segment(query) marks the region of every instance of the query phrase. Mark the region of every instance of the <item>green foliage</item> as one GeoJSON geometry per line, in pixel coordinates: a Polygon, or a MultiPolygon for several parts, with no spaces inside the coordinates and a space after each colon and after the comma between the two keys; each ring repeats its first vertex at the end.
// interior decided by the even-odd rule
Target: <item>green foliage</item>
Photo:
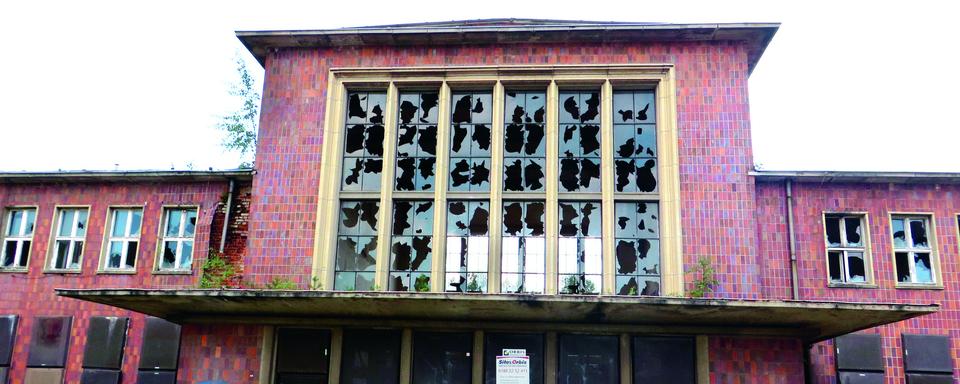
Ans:
{"type": "Polygon", "coordinates": [[[634,296],[638,295],[637,287],[636,286],[632,286],[629,288],[628,295],[630,295],[634,296]]]}
{"type": "Polygon", "coordinates": [[[211,250],[207,258],[201,267],[201,275],[199,283],[199,288],[226,288],[229,282],[236,274],[236,267],[228,262],[224,257],[214,250],[211,250]]]}
{"type": "Polygon", "coordinates": [[[469,281],[468,282],[466,286],[466,292],[481,292],[481,288],[480,284],[477,279],[477,275],[470,275],[469,281]]]}
{"type": "Polygon", "coordinates": [[[271,290],[295,290],[298,288],[296,283],[286,278],[275,277],[263,287],[264,289],[271,290]]]}
{"type": "Polygon", "coordinates": [[[318,276],[314,276],[311,280],[309,287],[310,290],[320,290],[322,289],[322,285],[318,276]]]}
{"type": "Polygon", "coordinates": [[[685,272],[694,276],[693,284],[694,288],[688,293],[689,297],[696,298],[701,298],[710,293],[720,284],[715,275],[716,271],[709,258],[701,257],[693,268],[685,272]]]}
{"type": "Polygon", "coordinates": [[[249,72],[243,59],[239,56],[236,61],[238,74],[240,78],[238,83],[234,84],[230,92],[231,95],[237,97],[242,101],[242,105],[235,111],[221,117],[216,127],[226,132],[222,144],[225,149],[233,151],[239,151],[243,160],[239,168],[251,168],[256,146],[261,100],[261,95],[255,88],[255,81],[249,72]]]}
{"type": "Polygon", "coordinates": [[[591,281],[586,279],[584,275],[575,275],[573,276],[569,276],[564,279],[564,283],[562,289],[562,293],[573,294],[588,294],[597,293],[595,284],[591,281]]]}
{"type": "Polygon", "coordinates": [[[430,288],[430,280],[429,276],[425,275],[419,275],[416,279],[414,283],[414,288],[416,292],[429,292],[430,288]]]}

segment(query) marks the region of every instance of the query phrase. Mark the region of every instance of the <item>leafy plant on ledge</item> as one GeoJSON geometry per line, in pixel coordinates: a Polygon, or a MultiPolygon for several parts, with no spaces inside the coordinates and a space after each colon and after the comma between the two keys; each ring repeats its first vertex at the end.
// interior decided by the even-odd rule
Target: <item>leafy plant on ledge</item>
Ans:
{"type": "Polygon", "coordinates": [[[693,267],[685,272],[689,274],[692,274],[694,278],[693,283],[693,289],[688,293],[689,297],[696,298],[701,298],[710,293],[719,285],[719,281],[716,277],[716,270],[709,258],[701,257],[693,267]]]}
{"type": "Polygon", "coordinates": [[[414,288],[416,292],[429,292],[430,288],[430,280],[429,276],[425,275],[421,275],[416,278],[414,284],[414,288]]]}
{"type": "Polygon", "coordinates": [[[263,287],[267,290],[295,290],[298,288],[296,283],[288,279],[275,277],[263,287]]]}
{"type": "Polygon", "coordinates": [[[226,288],[230,285],[230,281],[236,276],[236,267],[228,262],[223,256],[216,251],[211,249],[207,258],[201,267],[201,274],[199,284],[199,288],[211,289],[214,288],[226,288]]]}

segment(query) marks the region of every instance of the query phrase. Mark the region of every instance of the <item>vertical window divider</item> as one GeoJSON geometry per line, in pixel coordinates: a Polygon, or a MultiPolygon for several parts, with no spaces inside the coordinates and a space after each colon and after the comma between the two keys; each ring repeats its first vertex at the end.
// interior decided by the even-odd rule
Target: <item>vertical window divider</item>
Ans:
{"type": "Polygon", "coordinates": [[[491,178],[489,202],[488,206],[489,210],[488,233],[489,238],[488,257],[487,294],[501,293],[501,266],[502,259],[501,255],[502,215],[503,144],[505,97],[503,84],[497,80],[492,95],[493,103],[491,133],[491,178]]]}
{"type": "Polygon", "coordinates": [[[436,170],[434,179],[435,186],[433,232],[433,252],[431,270],[431,279],[430,292],[443,292],[445,281],[446,244],[447,206],[446,192],[448,187],[449,153],[449,144],[450,140],[449,131],[451,108],[451,92],[448,82],[442,82],[439,92],[437,130],[436,170]]]}
{"type": "Polygon", "coordinates": [[[661,294],[666,295],[683,295],[685,289],[683,267],[683,247],[682,243],[679,169],[676,97],[676,77],[674,68],[670,67],[657,83],[655,90],[657,135],[658,160],[658,176],[660,213],[661,279],[661,294]]]}
{"type": "Polygon", "coordinates": [[[333,290],[336,258],[336,234],[327,233],[333,228],[338,228],[339,210],[339,190],[341,177],[340,173],[342,157],[339,153],[343,145],[342,138],[343,113],[345,109],[343,102],[346,95],[346,90],[339,78],[331,72],[328,76],[329,85],[327,91],[330,96],[330,101],[325,111],[324,128],[325,135],[321,150],[323,154],[338,154],[333,156],[323,155],[323,162],[329,165],[325,168],[333,175],[322,177],[319,186],[317,215],[315,233],[315,240],[313,262],[313,277],[317,278],[321,289],[333,290]]]}
{"type": "Polygon", "coordinates": [[[373,290],[378,291],[388,290],[388,283],[390,256],[390,246],[392,242],[392,232],[391,227],[393,220],[393,194],[395,177],[397,116],[399,97],[396,83],[391,82],[388,87],[385,105],[384,122],[383,162],[384,166],[381,175],[381,186],[377,228],[376,271],[373,290]]]}
{"type": "Polygon", "coordinates": [[[559,108],[558,104],[559,90],[556,81],[552,80],[547,88],[546,107],[546,159],[545,164],[546,168],[545,235],[546,240],[545,253],[545,295],[555,295],[558,291],[558,247],[559,217],[558,208],[559,169],[557,160],[559,156],[559,108]]]}
{"type": "Polygon", "coordinates": [[[610,81],[606,79],[601,88],[601,210],[602,224],[601,228],[602,254],[602,282],[601,295],[612,295],[616,293],[616,263],[614,223],[615,211],[614,193],[613,124],[613,90],[610,81]]]}

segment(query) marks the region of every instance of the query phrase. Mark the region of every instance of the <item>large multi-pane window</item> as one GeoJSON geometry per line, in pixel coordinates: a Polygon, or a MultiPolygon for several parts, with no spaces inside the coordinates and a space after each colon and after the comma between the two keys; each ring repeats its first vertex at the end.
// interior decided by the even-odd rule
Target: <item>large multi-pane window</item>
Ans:
{"type": "Polygon", "coordinates": [[[32,208],[12,208],[7,211],[6,219],[3,225],[3,242],[2,255],[0,269],[26,269],[28,264],[36,217],[36,209],[32,208]]]}
{"type": "Polygon", "coordinates": [[[160,271],[189,271],[192,265],[194,238],[196,231],[198,209],[194,207],[172,207],[164,209],[162,238],[160,243],[162,255],[159,267],[160,271]]]}
{"type": "Polygon", "coordinates": [[[831,283],[862,283],[867,282],[866,262],[867,258],[864,216],[847,214],[827,214],[824,219],[829,278],[831,283]]]}
{"type": "Polygon", "coordinates": [[[661,238],[661,232],[674,233],[678,228],[676,209],[678,184],[675,160],[675,130],[670,109],[657,110],[660,97],[669,101],[674,93],[667,70],[626,66],[612,78],[608,68],[543,68],[544,72],[492,71],[474,68],[444,69],[411,77],[387,70],[333,70],[338,92],[333,95],[324,151],[342,149],[341,157],[324,162],[318,243],[323,260],[315,265],[323,286],[340,290],[376,290],[537,294],[541,293],[659,295],[665,290],[683,291],[676,237],[661,238]],[[670,171],[661,181],[660,168],[670,171]]]}
{"type": "Polygon", "coordinates": [[[452,292],[486,292],[487,288],[489,241],[489,203],[485,201],[475,201],[458,200],[448,202],[448,211],[446,254],[446,283],[445,290],[452,292]]]}
{"type": "Polygon", "coordinates": [[[110,226],[103,268],[107,270],[134,270],[136,263],[142,218],[142,208],[112,208],[110,212],[110,226]]]}
{"type": "Polygon", "coordinates": [[[88,215],[88,208],[60,208],[58,212],[56,226],[56,235],[53,246],[53,252],[50,259],[49,270],[56,271],[75,271],[81,269],[81,262],[85,239],[88,215]]]}
{"type": "Polygon", "coordinates": [[[931,284],[935,283],[933,248],[929,237],[929,216],[893,216],[892,221],[893,240],[896,268],[897,283],[908,283],[931,284]]]}

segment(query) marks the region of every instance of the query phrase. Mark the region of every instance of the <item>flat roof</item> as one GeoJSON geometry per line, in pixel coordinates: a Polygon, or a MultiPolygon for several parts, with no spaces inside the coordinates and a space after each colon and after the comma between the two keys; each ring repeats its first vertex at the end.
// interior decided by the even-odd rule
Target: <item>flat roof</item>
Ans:
{"type": "Polygon", "coordinates": [[[852,171],[754,171],[749,173],[759,181],[768,181],[777,182],[787,180],[791,180],[799,182],[826,183],[886,183],[909,184],[960,184],[960,173],[948,172],[874,172],[852,171]]]}
{"type": "Polygon", "coordinates": [[[56,289],[58,295],[131,310],[181,323],[318,324],[330,319],[347,320],[353,325],[386,326],[395,321],[413,321],[422,326],[459,327],[478,326],[511,329],[520,329],[544,324],[564,329],[602,325],[632,331],[651,327],[666,332],[798,337],[809,343],[824,340],[852,332],[936,312],[939,305],[805,301],[702,299],[664,297],[420,293],[398,292],[347,292],[283,290],[126,289],[56,289]]]}
{"type": "Polygon", "coordinates": [[[393,46],[538,43],[589,42],[602,43],[672,41],[743,41],[748,43],[749,72],[752,72],[763,52],[779,28],[780,23],[675,23],[573,21],[537,19],[483,19],[442,22],[403,24],[332,29],[236,31],[237,37],[263,66],[268,52],[272,49],[365,46],[393,46]]]}
{"type": "Polygon", "coordinates": [[[0,184],[66,183],[105,182],[142,182],[165,181],[201,181],[251,180],[255,171],[251,169],[234,169],[230,170],[134,170],[114,171],[92,170],[57,171],[27,172],[0,172],[0,184]]]}

